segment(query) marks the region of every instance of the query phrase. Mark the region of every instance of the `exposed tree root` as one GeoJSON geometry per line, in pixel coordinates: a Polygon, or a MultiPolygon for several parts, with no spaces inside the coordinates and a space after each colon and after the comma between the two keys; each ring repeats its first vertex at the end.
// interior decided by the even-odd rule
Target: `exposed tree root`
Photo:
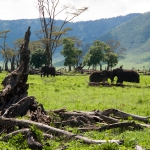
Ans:
{"type": "Polygon", "coordinates": [[[112,115],[113,113],[113,115],[122,119],[129,119],[127,118],[132,117],[132,119],[144,122],[145,123],[149,123],[149,121],[150,117],[146,117],[130,114],[114,109],[106,109],[108,110],[104,110],[101,114],[107,116],[112,115]]]}
{"type": "MultiPolygon", "coordinates": [[[[44,132],[47,133],[57,136],[62,136],[60,135],[66,136],[73,139],[81,140],[86,143],[89,144],[99,144],[107,142],[107,140],[95,140],[89,139],[80,135],[77,135],[67,131],[59,129],[60,128],[55,128],[48,125],[32,121],[26,120],[22,120],[11,118],[5,118],[1,117],[0,120],[0,124],[2,128],[3,125],[3,127],[7,126],[8,127],[12,126],[12,124],[15,126],[19,126],[21,128],[28,128],[33,125],[34,125],[39,129],[44,132]]],[[[121,140],[108,140],[108,142],[114,142],[118,144],[120,144],[124,142],[121,140]]]]}

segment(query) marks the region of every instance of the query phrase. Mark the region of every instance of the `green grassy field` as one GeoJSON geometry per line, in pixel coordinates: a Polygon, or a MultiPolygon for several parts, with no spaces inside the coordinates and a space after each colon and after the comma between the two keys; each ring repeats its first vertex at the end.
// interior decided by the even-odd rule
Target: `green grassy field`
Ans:
{"type": "MultiPolygon", "coordinates": [[[[78,75],[72,76],[56,76],[55,78],[51,77],[47,78],[48,77],[42,78],[38,75],[29,75],[28,80],[29,85],[28,96],[35,96],[36,100],[43,105],[46,110],[53,110],[62,108],[66,108],[68,111],[79,110],[83,111],[102,110],[113,108],[129,113],[142,116],[150,116],[150,76],[140,75],[140,83],[138,84],[124,82],[125,85],[134,85],[130,87],[108,87],[98,86],[96,87],[88,86],[89,79],[89,75],[78,75]]],[[[99,139],[103,140],[103,139],[107,140],[112,139],[124,139],[124,144],[119,146],[112,144],[103,144],[106,146],[98,145],[89,145],[81,143],[78,141],[70,141],[72,142],[61,140],[50,140],[51,146],[47,149],[55,149],[63,145],[67,145],[69,150],[81,150],[92,149],[96,150],[103,149],[115,149],[126,150],[135,149],[136,144],[140,145],[145,148],[150,148],[150,130],[146,128],[141,131],[129,131],[131,130],[122,131],[118,129],[113,129],[102,132],[91,131],[83,133],[79,133],[76,128],[73,129],[68,129],[76,133],[81,134],[92,139],[99,139]]],[[[6,73],[1,73],[0,76],[1,82],[6,75],[6,73]]],[[[3,88],[1,85],[1,89],[3,88]]]]}
{"type": "Polygon", "coordinates": [[[78,76],[80,75],[72,76],[57,76],[54,78],[48,77],[50,78],[41,78],[41,77],[37,75],[35,76],[29,76],[29,78],[28,82],[30,86],[29,90],[28,90],[30,97],[31,95],[36,97],[37,101],[43,104],[45,109],[48,110],[52,110],[61,108],[65,108],[64,107],[68,110],[81,110],[88,111],[96,109],[102,110],[110,108],[113,108],[128,112],[137,114],[138,115],[150,115],[150,98],[149,100],[150,94],[149,90],[150,86],[150,76],[146,76],[142,75],[140,77],[141,83],[139,84],[130,83],[124,82],[125,85],[133,85],[133,87],[123,87],[125,88],[117,87],[106,87],[100,86],[96,87],[88,86],[89,78],[89,76],[78,76]],[[137,84],[139,88],[136,87],[137,84]]]}

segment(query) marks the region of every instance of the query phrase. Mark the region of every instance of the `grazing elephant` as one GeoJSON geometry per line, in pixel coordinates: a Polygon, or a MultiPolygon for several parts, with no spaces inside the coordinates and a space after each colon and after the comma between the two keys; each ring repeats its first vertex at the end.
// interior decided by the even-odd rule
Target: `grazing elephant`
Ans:
{"type": "Polygon", "coordinates": [[[56,74],[55,67],[51,66],[42,66],[40,71],[41,75],[42,78],[42,74],[45,78],[45,74],[47,77],[50,75],[55,77],[56,74]]]}
{"type": "Polygon", "coordinates": [[[108,80],[109,77],[112,81],[112,71],[104,70],[102,71],[95,71],[91,73],[89,78],[90,82],[104,82],[108,80]]]}
{"type": "Polygon", "coordinates": [[[113,76],[112,81],[113,81],[115,76],[117,76],[117,82],[116,83],[124,84],[123,83],[123,81],[132,82],[134,82],[139,83],[140,81],[139,75],[136,71],[132,70],[127,70],[120,68],[116,68],[118,69],[113,69],[112,74],[113,72],[113,76]]]}

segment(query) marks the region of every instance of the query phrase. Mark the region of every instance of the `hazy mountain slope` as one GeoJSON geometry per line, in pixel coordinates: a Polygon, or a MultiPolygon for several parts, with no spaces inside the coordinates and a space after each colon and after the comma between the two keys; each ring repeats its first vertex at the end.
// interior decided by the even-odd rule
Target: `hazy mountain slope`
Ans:
{"type": "Polygon", "coordinates": [[[138,16],[116,27],[111,31],[104,35],[100,37],[100,40],[105,41],[109,40],[107,39],[111,39],[118,40],[121,44],[121,45],[127,49],[126,53],[126,57],[125,59],[121,61],[121,63],[130,62],[130,63],[125,66],[133,65],[131,67],[135,65],[136,66],[140,66],[146,65],[147,67],[150,66],[150,48],[149,50],[150,44],[150,13],[145,13],[138,16]]]}
{"type": "MultiPolygon", "coordinates": [[[[75,22],[75,23],[71,22],[66,25],[65,27],[69,27],[73,29],[65,36],[76,36],[81,39],[84,43],[91,43],[95,40],[99,39],[100,36],[103,40],[110,39],[118,39],[125,48],[126,46],[129,50],[133,51],[131,50],[139,51],[134,48],[138,48],[142,45],[143,45],[143,49],[148,50],[144,47],[148,47],[146,45],[144,46],[140,39],[142,36],[145,45],[148,38],[148,34],[144,33],[143,28],[144,27],[139,28],[139,26],[137,26],[137,22],[135,24],[136,18],[141,17],[141,20],[143,19],[143,24],[145,24],[145,31],[147,31],[149,26],[148,25],[148,20],[146,24],[145,23],[145,19],[144,19],[142,18],[145,14],[142,15],[138,13],[134,13],[136,14],[131,14],[124,16],[120,16],[112,18],[96,20],[94,21],[75,22]],[[136,37],[134,36],[139,34],[135,33],[140,31],[139,35],[140,34],[145,34],[140,37],[136,37]],[[135,45],[136,41],[138,43],[140,43],[135,45]],[[133,26],[135,26],[134,30],[133,31],[133,26]],[[131,32],[134,31],[134,33],[131,32]]],[[[14,40],[19,38],[23,38],[28,26],[31,26],[31,36],[30,40],[37,40],[37,38],[34,33],[34,31],[40,30],[40,20],[38,19],[23,19],[19,20],[0,20],[0,31],[6,30],[10,30],[7,37],[6,43],[11,47],[14,40]]],[[[61,47],[56,52],[54,58],[53,57],[54,62],[57,62],[62,60],[63,58],[60,54],[61,47]]],[[[61,19],[56,21],[56,26],[60,25],[62,23],[61,19]]],[[[0,39],[0,44],[4,42],[0,39]]],[[[141,21],[140,22],[139,20],[138,24],[141,24],[141,21]]],[[[147,41],[147,45],[149,44],[147,41]]]]}
{"type": "MultiPolygon", "coordinates": [[[[100,36],[100,35],[109,31],[115,27],[135,17],[136,16],[141,15],[138,13],[134,13],[136,14],[131,14],[124,16],[120,16],[112,18],[96,20],[94,21],[74,22],[76,23],[70,22],[64,27],[68,27],[72,28],[72,30],[68,32],[67,36],[76,36],[81,39],[86,43],[90,41],[91,42],[96,38],[100,36]]],[[[38,19],[21,19],[19,20],[0,20],[0,31],[6,30],[10,30],[7,37],[7,44],[11,46],[14,40],[19,38],[23,38],[28,26],[31,26],[31,40],[36,40],[37,38],[33,32],[41,29],[40,24],[40,20],[38,19]]],[[[58,26],[59,26],[62,24],[62,20],[57,20],[55,25],[58,26]]]]}
{"type": "Polygon", "coordinates": [[[7,41],[6,41],[8,45],[12,46],[13,41],[16,39],[20,38],[24,38],[24,35],[29,26],[31,26],[31,35],[30,40],[35,40],[37,39],[34,33],[34,31],[40,30],[40,20],[38,19],[22,19],[20,20],[0,20],[0,31],[6,30],[10,30],[10,31],[7,36],[7,41]]]}
{"type": "Polygon", "coordinates": [[[75,35],[79,38],[83,40],[84,43],[91,43],[95,40],[99,38],[100,36],[104,34],[123,23],[128,21],[134,18],[135,17],[141,15],[138,13],[133,13],[135,14],[130,14],[125,16],[121,16],[105,19],[103,19],[91,21],[78,22],[72,23],[67,24],[67,26],[71,27],[73,29],[72,31],[67,34],[73,36],[75,35]]]}

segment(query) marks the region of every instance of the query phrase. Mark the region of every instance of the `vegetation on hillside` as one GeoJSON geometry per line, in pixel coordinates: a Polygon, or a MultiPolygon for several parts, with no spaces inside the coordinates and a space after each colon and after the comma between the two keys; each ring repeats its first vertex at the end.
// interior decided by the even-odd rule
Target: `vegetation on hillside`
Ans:
{"type": "Polygon", "coordinates": [[[145,13],[132,19],[115,28],[109,32],[105,35],[100,37],[100,39],[106,41],[109,39],[111,39],[118,40],[123,47],[126,48],[126,52],[125,59],[122,60],[122,64],[123,63],[129,62],[133,64],[129,66],[129,63],[124,66],[132,67],[137,66],[139,67],[146,66],[148,69],[150,65],[150,56],[149,52],[150,42],[150,13],[145,13]]]}
{"type": "MultiPolygon", "coordinates": [[[[131,14],[124,16],[120,16],[112,18],[96,20],[94,21],[74,22],[69,22],[66,27],[72,28],[74,30],[69,31],[67,35],[68,36],[75,36],[79,38],[84,43],[91,43],[105,33],[106,33],[124,22],[125,22],[135,17],[141,15],[137,13],[138,14],[131,14]]],[[[0,20],[0,27],[1,31],[6,30],[10,30],[9,35],[8,33],[7,44],[8,46],[13,48],[13,44],[14,40],[23,38],[23,36],[27,27],[30,26],[31,28],[31,41],[35,41],[38,40],[37,35],[36,37],[35,31],[37,31],[41,30],[40,25],[40,19],[22,19],[18,20],[0,20]]],[[[54,63],[59,61],[63,59],[63,58],[60,54],[61,49],[58,49],[54,56],[53,61],[54,59],[54,63]]],[[[61,26],[61,25],[63,21],[61,20],[57,20],[55,23],[56,26],[61,26]]],[[[2,43],[1,39],[0,38],[0,43],[2,43]]]]}
{"type": "MultiPolygon", "coordinates": [[[[150,23],[149,19],[150,13],[145,13],[143,14],[130,14],[125,16],[121,16],[113,18],[103,19],[93,21],[77,22],[69,22],[66,27],[72,28],[74,30],[69,31],[67,35],[65,36],[75,36],[82,40],[83,43],[87,43],[91,44],[94,40],[98,40],[98,39],[105,42],[108,40],[116,40],[120,42],[121,46],[125,48],[126,50],[125,54],[125,59],[123,59],[119,60],[118,66],[122,65],[126,68],[131,68],[133,67],[141,70],[144,65],[148,69],[150,65],[149,63],[150,59],[149,53],[150,41],[149,37],[150,33],[149,29],[150,23]]],[[[11,47],[14,40],[15,39],[22,38],[24,33],[27,26],[31,26],[31,33],[32,31],[31,40],[37,40],[37,38],[34,32],[40,30],[40,20],[38,19],[24,19],[22,20],[14,20],[8,21],[0,20],[0,27],[2,31],[5,30],[10,30],[9,34],[8,32],[7,44],[11,47]],[[16,31],[16,26],[20,26],[18,27],[16,31]]],[[[62,61],[63,61],[64,57],[60,54],[61,49],[63,48],[59,48],[55,54],[53,59],[54,61],[54,66],[58,64],[55,64],[56,61],[59,65],[63,65],[63,64],[57,62],[62,61]]],[[[56,25],[57,26],[61,25],[62,21],[61,20],[57,20],[56,25]]],[[[1,39],[0,38],[0,43],[2,43],[1,39]]]]}

